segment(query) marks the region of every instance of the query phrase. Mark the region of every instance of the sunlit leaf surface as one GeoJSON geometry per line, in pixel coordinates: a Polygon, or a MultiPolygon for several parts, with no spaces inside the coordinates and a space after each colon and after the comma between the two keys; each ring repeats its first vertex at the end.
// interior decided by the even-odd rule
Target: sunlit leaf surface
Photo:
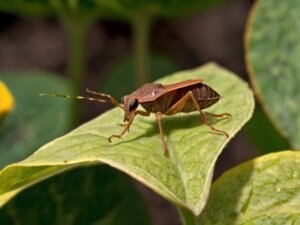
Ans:
{"type": "Polygon", "coordinates": [[[200,224],[207,225],[263,225],[272,224],[277,225],[300,224],[300,209],[299,205],[300,199],[300,152],[284,151],[263,156],[242,164],[226,172],[212,185],[212,189],[208,203],[200,217],[200,224]]]}

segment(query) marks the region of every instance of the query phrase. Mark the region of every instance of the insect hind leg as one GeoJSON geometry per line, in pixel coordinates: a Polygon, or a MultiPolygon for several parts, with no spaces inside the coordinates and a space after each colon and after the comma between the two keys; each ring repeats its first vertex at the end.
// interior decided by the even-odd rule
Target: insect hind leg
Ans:
{"type": "MultiPolygon", "coordinates": [[[[216,128],[209,124],[208,120],[205,115],[193,94],[192,91],[189,91],[170,108],[165,114],[168,115],[173,115],[182,111],[182,110],[189,101],[192,100],[193,103],[195,107],[200,114],[202,120],[205,125],[206,125],[212,130],[216,132],[224,135],[228,138],[229,137],[228,133],[227,133],[216,128]]],[[[210,114],[217,117],[221,117],[231,115],[227,113],[222,113],[224,114],[210,114]]]]}
{"type": "MultiPolygon", "coordinates": [[[[191,91],[188,92],[188,93],[190,96],[196,108],[200,114],[202,120],[204,124],[210,128],[212,130],[216,132],[224,135],[228,138],[229,138],[229,136],[227,132],[220,130],[216,128],[209,124],[208,120],[206,116],[201,109],[199,104],[198,103],[196,99],[191,91]]],[[[221,117],[231,115],[227,113],[219,114],[213,114],[207,113],[209,114],[217,117],[221,117]]]]}

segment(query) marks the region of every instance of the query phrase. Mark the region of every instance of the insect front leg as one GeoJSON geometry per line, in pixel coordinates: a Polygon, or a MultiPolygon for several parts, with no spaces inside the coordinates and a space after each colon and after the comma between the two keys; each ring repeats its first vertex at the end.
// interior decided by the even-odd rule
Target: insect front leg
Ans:
{"type": "Polygon", "coordinates": [[[124,124],[124,128],[125,127],[121,133],[116,135],[115,133],[115,135],[111,135],[108,139],[109,142],[111,142],[111,139],[114,138],[122,138],[123,135],[128,131],[129,131],[129,129],[131,125],[132,121],[133,123],[134,118],[136,115],[135,113],[127,124],[124,124]]]}
{"type": "Polygon", "coordinates": [[[147,117],[150,115],[150,112],[146,112],[138,110],[136,110],[129,122],[124,124],[117,124],[122,126],[125,127],[121,133],[116,135],[111,135],[108,139],[109,142],[111,142],[111,139],[114,138],[122,138],[123,135],[127,132],[129,132],[129,129],[136,115],[139,115],[137,114],[147,117]]]}
{"type": "MultiPolygon", "coordinates": [[[[146,111],[147,112],[144,111],[138,110],[134,113],[137,114],[147,117],[150,116],[150,112],[146,111]]],[[[119,123],[116,125],[123,127],[125,127],[129,124],[127,123],[123,123],[125,124],[119,123]]],[[[129,132],[129,127],[127,131],[129,132]]]]}

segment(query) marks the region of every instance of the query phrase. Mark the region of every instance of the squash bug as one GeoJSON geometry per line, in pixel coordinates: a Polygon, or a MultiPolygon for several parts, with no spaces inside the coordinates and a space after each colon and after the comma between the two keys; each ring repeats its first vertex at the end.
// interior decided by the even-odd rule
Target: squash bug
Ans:
{"type": "Polygon", "coordinates": [[[73,96],[54,94],[40,94],[43,95],[49,95],[70,98],[84,99],[92,101],[103,102],[110,102],[124,111],[124,124],[118,124],[124,127],[123,131],[119,134],[114,134],[109,137],[107,141],[111,142],[112,138],[122,138],[125,133],[128,132],[131,125],[136,115],[148,117],[151,113],[155,113],[156,119],[158,124],[164,155],[168,156],[168,151],[163,132],[162,123],[162,115],[170,116],[181,112],[186,113],[194,111],[199,111],[202,122],[212,130],[217,133],[224,135],[228,138],[229,136],[227,132],[218,129],[209,124],[208,120],[205,114],[216,117],[231,116],[227,113],[218,114],[204,113],[202,110],[211,106],[219,101],[221,97],[217,92],[207,85],[203,83],[203,79],[196,79],[194,80],[188,80],[168,85],[164,85],[157,83],[148,83],[142,86],[130,94],[122,97],[121,104],[116,101],[112,96],[105,94],[87,90],[87,92],[104,98],[104,99],[93,98],[81,96],[73,96]],[[145,111],[137,109],[140,104],[143,107],[145,111]]]}

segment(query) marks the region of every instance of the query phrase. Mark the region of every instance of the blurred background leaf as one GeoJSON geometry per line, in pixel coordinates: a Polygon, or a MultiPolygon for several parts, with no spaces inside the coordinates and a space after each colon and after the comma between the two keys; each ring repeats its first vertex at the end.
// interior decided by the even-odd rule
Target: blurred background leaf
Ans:
{"type": "Polygon", "coordinates": [[[53,177],[23,191],[0,211],[0,220],[2,225],[39,225],[43,224],[52,225],[128,225],[150,225],[150,219],[142,199],[129,180],[129,179],[110,167],[104,166],[85,167],[81,167],[53,177]]]}
{"type": "Polygon", "coordinates": [[[300,224],[300,210],[299,206],[300,196],[300,153],[293,151],[283,151],[266,155],[247,162],[227,171],[213,183],[209,200],[200,218],[199,224],[208,225],[230,225],[261,224],[266,225],[300,224]]]}
{"type": "Polygon", "coordinates": [[[54,98],[39,97],[39,93],[56,91],[62,93],[69,93],[70,89],[67,81],[53,74],[33,72],[24,73],[0,72],[0,80],[4,81],[12,93],[15,99],[15,106],[12,113],[8,114],[0,128],[0,167],[3,167],[8,164],[24,159],[39,147],[51,140],[62,135],[70,128],[69,119],[69,111],[70,101],[58,101],[54,98]]]}
{"type": "Polygon", "coordinates": [[[292,1],[269,0],[265,1],[258,1],[252,11],[246,34],[247,65],[255,91],[265,111],[272,122],[282,135],[287,138],[289,142],[294,149],[300,149],[300,115],[299,110],[300,94],[299,90],[300,76],[300,65],[298,61],[300,54],[300,15],[299,11],[300,5],[300,0],[292,1]]]}

